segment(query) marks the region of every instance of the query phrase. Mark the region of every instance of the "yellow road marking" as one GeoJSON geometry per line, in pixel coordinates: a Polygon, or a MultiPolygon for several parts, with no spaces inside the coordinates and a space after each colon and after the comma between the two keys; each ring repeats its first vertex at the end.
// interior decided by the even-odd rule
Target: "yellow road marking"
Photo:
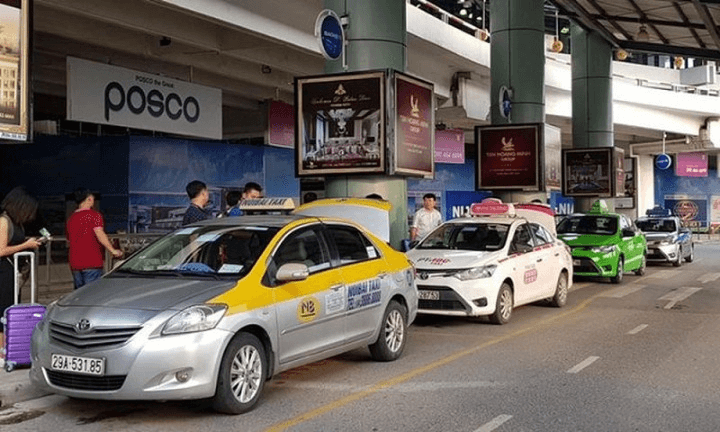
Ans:
{"type": "Polygon", "coordinates": [[[478,345],[461,351],[428,364],[414,369],[395,377],[380,382],[370,387],[351,394],[272,426],[268,428],[266,432],[281,431],[319,416],[365,397],[407,381],[415,377],[488,347],[518,336],[531,332],[558,320],[580,312],[602,294],[598,294],[586,300],[576,307],[565,312],[546,319],[537,324],[523,328],[507,335],[501,336],[478,345]]]}

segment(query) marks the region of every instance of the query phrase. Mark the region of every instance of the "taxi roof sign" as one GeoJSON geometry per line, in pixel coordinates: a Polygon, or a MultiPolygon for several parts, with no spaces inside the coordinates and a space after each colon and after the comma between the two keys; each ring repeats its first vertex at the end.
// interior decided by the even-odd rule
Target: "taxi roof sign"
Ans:
{"type": "Polygon", "coordinates": [[[488,198],[479,203],[473,203],[470,207],[470,216],[495,216],[499,215],[506,216],[515,216],[516,213],[513,204],[502,203],[500,200],[492,198],[488,198]]]}
{"type": "Polygon", "coordinates": [[[596,214],[606,214],[610,213],[609,208],[605,200],[600,199],[600,200],[595,201],[592,206],[590,211],[587,213],[596,214]]]}
{"type": "Polygon", "coordinates": [[[668,217],[672,216],[672,213],[670,209],[667,209],[658,205],[656,205],[651,209],[646,210],[646,216],[653,217],[668,217]]]}
{"type": "Polygon", "coordinates": [[[240,201],[237,207],[246,214],[250,214],[254,212],[288,212],[295,209],[295,204],[293,198],[260,198],[258,199],[249,199],[240,201]]]}

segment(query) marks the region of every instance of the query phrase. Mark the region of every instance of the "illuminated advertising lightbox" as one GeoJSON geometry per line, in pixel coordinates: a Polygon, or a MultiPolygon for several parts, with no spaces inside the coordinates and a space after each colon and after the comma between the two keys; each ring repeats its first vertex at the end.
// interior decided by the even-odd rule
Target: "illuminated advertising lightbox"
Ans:
{"type": "Polygon", "coordinates": [[[10,142],[27,141],[31,137],[29,97],[29,59],[30,33],[29,28],[30,0],[0,0],[0,28],[2,32],[2,44],[0,44],[0,85],[2,89],[0,93],[0,141],[10,142]]]}
{"type": "Polygon", "coordinates": [[[478,148],[477,189],[488,189],[492,190],[509,189],[528,191],[540,191],[542,187],[542,169],[540,162],[543,132],[543,124],[506,125],[477,126],[475,130],[475,137],[478,148]]]}
{"type": "Polygon", "coordinates": [[[676,157],[676,175],[680,177],[708,177],[708,155],[703,152],[688,152],[686,153],[678,153],[676,157]]]}
{"type": "Polygon", "coordinates": [[[395,112],[395,148],[393,169],[392,173],[423,176],[432,178],[434,174],[434,145],[435,137],[433,96],[434,92],[432,84],[395,72],[394,76],[395,112]]]}
{"type": "Polygon", "coordinates": [[[268,126],[267,143],[272,146],[290,148],[294,148],[294,106],[280,101],[271,101],[268,106],[268,126]]]}
{"type": "Polygon", "coordinates": [[[381,173],[385,171],[385,72],[375,72],[357,73],[295,78],[296,118],[295,146],[296,150],[296,175],[301,176],[318,176],[338,174],[381,173]]]}
{"type": "Polygon", "coordinates": [[[562,151],[563,165],[563,192],[564,196],[581,197],[608,197],[623,196],[625,188],[624,182],[625,178],[623,162],[624,158],[624,151],[615,147],[600,147],[596,148],[566,149],[562,151]]]}
{"type": "Polygon", "coordinates": [[[682,225],[695,231],[705,231],[708,227],[708,215],[707,206],[708,204],[707,197],[701,196],[673,195],[664,195],[664,208],[671,209],[672,213],[680,218],[682,225]]]}

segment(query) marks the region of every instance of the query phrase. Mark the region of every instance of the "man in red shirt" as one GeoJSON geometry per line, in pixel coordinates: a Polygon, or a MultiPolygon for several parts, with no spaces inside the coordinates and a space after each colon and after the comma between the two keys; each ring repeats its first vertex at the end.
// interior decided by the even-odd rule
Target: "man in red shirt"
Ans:
{"type": "Polygon", "coordinates": [[[87,189],[77,189],[73,194],[78,207],[68,220],[66,226],[66,232],[69,245],[69,263],[73,276],[75,289],[100,278],[103,270],[103,247],[109,251],[116,257],[122,257],[123,251],[114,248],[104,231],[104,224],[102,215],[93,209],[95,201],[94,195],[87,189]]]}

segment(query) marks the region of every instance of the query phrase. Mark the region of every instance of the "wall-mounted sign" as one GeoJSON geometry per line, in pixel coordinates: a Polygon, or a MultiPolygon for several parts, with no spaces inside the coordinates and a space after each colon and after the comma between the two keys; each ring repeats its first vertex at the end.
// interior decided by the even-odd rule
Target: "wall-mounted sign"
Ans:
{"type": "Polygon", "coordinates": [[[267,141],[269,145],[281,147],[294,148],[294,117],[295,111],[292,105],[279,101],[270,101],[268,108],[268,136],[267,141]]]}
{"type": "Polygon", "coordinates": [[[391,174],[395,173],[428,177],[434,177],[434,140],[435,136],[434,117],[434,89],[433,84],[396,72],[394,74],[395,114],[394,118],[395,142],[394,162],[391,174]]]}
{"type": "Polygon", "coordinates": [[[26,141],[32,136],[30,121],[29,94],[29,69],[30,43],[31,33],[29,29],[30,9],[30,0],[11,0],[0,2],[0,28],[2,32],[2,43],[0,47],[0,85],[2,89],[0,93],[0,140],[19,141],[26,141]]]}
{"type": "Polygon", "coordinates": [[[505,86],[501,86],[499,90],[498,100],[500,113],[503,118],[509,118],[512,110],[512,90],[505,86]]]}
{"type": "Polygon", "coordinates": [[[478,146],[477,189],[488,189],[492,190],[509,189],[528,191],[540,191],[542,186],[541,179],[540,153],[543,137],[543,124],[532,124],[480,126],[475,127],[475,139],[478,146]]]}
{"type": "Polygon", "coordinates": [[[167,132],[175,134],[215,139],[222,139],[222,94],[221,90],[124,68],[68,57],[67,62],[67,116],[69,120],[88,122],[167,132]]]}
{"type": "Polygon", "coordinates": [[[662,153],[658,155],[657,155],[655,159],[655,165],[658,169],[663,170],[669,169],[672,164],[672,160],[671,158],[668,154],[662,153]]]}
{"type": "Polygon", "coordinates": [[[435,157],[434,159],[436,163],[446,163],[465,164],[465,132],[459,129],[447,129],[445,130],[435,130],[435,157]]]}
{"type": "Polygon", "coordinates": [[[340,19],[334,11],[330,10],[322,10],[316,19],[315,34],[318,39],[322,54],[329,60],[336,60],[341,57],[344,47],[344,31],[340,19]]]}
{"type": "Polygon", "coordinates": [[[297,176],[320,176],[334,174],[367,173],[380,173],[385,171],[385,72],[366,72],[301,78],[295,78],[296,112],[296,131],[295,135],[296,161],[297,176]]]}
{"type": "Polygon", "coordinates": [[[680,195],[664,195],[664,208],[671,209],[674,215],[678,216],[681,220],[683,226],[696,230],[702,230],[708,227],[707,197],[680,195]]]}
{"type": "Polygon", "coordinates": [[[599,147],[597,148],[563,149],[563,192],[564,196],[583,197],[612,197],[624,195],[624,171],[623,166],[624,152],[616,147],[599,147]],[[622,178],[622,185],[617,184],[622,178]]]}
{"type": "Polygon", "coordinates": [[[682,177],[708,177],[708,155],[703,152],[690,152],[688,153],[679,153],[676,157],[677,161],[676,168],[676,175],[682,177]]]}

